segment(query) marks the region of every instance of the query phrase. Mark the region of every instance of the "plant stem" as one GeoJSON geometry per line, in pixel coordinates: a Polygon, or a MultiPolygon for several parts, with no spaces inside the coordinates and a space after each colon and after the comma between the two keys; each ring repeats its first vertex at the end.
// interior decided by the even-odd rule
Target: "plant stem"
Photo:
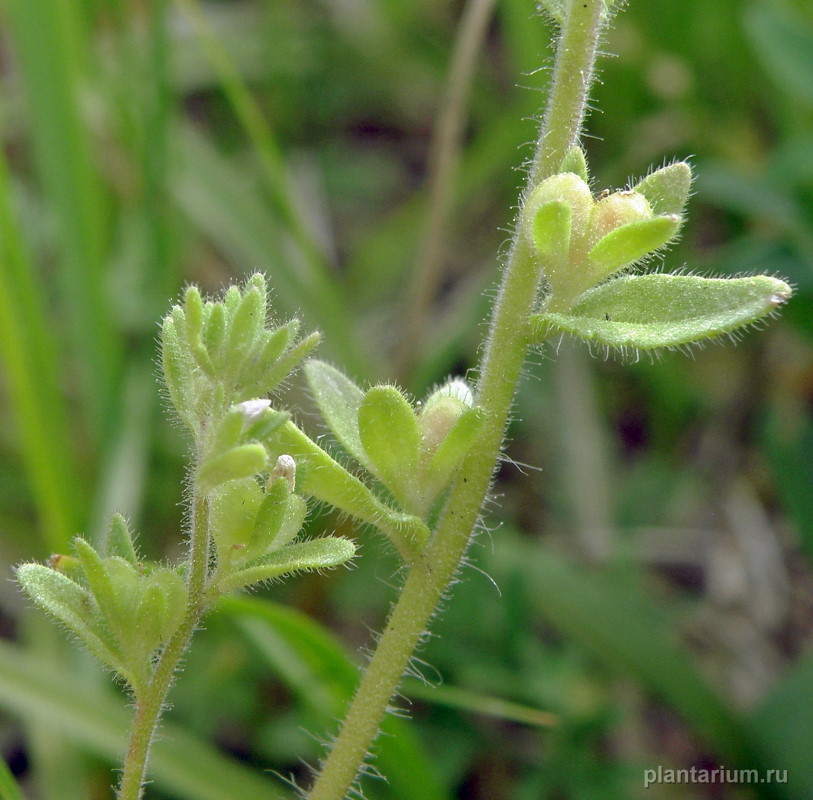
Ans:
{"type": "MultiPolygon", "coordinates": [[[[419,643],[438,604],[458,570],[474,530],[501,451],[505,429],[527,349],[526,322],[538,290],[539,268],[523,239],[516,231],[493,312],[478,384],[477,401],[487,415],[482,435],[461,466],[442,518],[427,551],[412,568],[336,740],[309,796],[310,800],[342,800],[347,795],[368,752],[413,651],[419,643]]],[[[562,158],[579,137],[595,59],[602,18],[603,0],[580,0],[571,3],[559,40],[550,97],[530,175],[528,189],[558,170],[562,158]]]]}
{"type": "Polygon", "coordinates": [[[136,690],[136,708],[121,780],[117,795],[118,800],[138,800],[142,797],[150,746],[163,710],[166,698],[180,660],[187,649],[204,609],[204,594],[209,558],[209,525],[207,500],[196,490],[192,507],[193,511],[187,610],[182,624],[163,649],[150,679],[144,688],[136,690]]]}

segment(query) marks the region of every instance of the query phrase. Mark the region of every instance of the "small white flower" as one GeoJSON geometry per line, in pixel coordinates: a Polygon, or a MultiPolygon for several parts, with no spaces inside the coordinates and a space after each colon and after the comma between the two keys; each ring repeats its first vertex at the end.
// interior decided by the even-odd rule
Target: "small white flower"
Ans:
{"type": "Polygon", "coordinates": [[[271,479],[274,480],[278,478],[285,478],[288,484],[290,492],[294,492],[296,473],[296,463],[293,457],[287,454],[283,454],[278,457],[276,464],[271,473],[271,479]]]}
{"type": "Polygon", "coordinates": [[[256,421],[264,411],[270,407],[271,403],[270,399],[251,399],[236,405],[244,415],[245,423],[250,425],[256,421]]]}

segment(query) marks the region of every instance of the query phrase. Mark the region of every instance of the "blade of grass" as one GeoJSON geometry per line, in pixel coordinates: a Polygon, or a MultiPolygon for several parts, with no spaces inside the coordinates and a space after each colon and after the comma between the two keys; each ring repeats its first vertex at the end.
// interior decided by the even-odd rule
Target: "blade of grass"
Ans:
{"type": "Polygon", "coordinates": [[[71,455],[68,432],[67,416],[59,386],[57,364],[59,360],[58,348],[46,321],[45,304],[36,280],[36,272],[19,233],[20,228],[11,205],[12,188],[4,158],[0,153],[0,360],[19,432],[19,442],[38,516],[43,549],[52,552],[66,552],[71,537],[79,525],[82,496],[77,479],[78,469],[71,455]]]}
{"type": "Polygon", "coordinates": [[[468,0],[460,20],[440,108],[433,131],[428,162],[428,202],[416,255],[409,276],[406,306],[406,325],[396,355],[396,370],[401,376],[410,374],[416,355],[416,347],[426,326],[426,318],[433,299],[442,281],[442,262],[452,208],[455,179],[459,167],[463,133],[478,58],[496,0],[468,0]]]}
{"type": "Polygon", "coordinates": [[[5,761],[0,761],[0,800],[25,800],[25,799],[19,786],[5,761]]]}
{"type": "Polygon", "coordinates": [[[548,728],[557,724],[558,718],[556,714],[511,701],[454,686],[430,686],[413,678],[404,681],[401,690],[405,696],[419,699],[428,703],[459,709],[469,713],[485,715],[534,727],[548,728]]]}
{"type": "Polygon", "coordinates": [[[809,650],[788,671],[781,681],[771,691],[750,719],[752,735],[765,756],[766,764],[771,768],[787,769],[787,785],[785,789],[790,797],[813,797],[813,762],[810,757],[813,747],[813,717],[810,713],[810,698],[813,691],[813,650],[809,650]]]}
{"type": "Polygon", "coordinates": [[[298,260],[291,256],[290,245],[279,223],[269,216],[263,198],[242,172],[216,151],[210,143],[190,126],[179,126],[173,152],[174,174],[171,186],[176,203],[199,230],[235,263],[268,272],[274,293],[286,312],[302,314],[310,325],[317,326],[325,335],[326,345],[354,375],[369,375],[371,368],[369,360],[361,360],[355,346],[349,343],[347,329],[351,327],[332,288],[314,284],[309,276],[298,269],[298,260]]]}
{"type": "MultiPolygon", "coordinates": [[[[111,697],[109,693],[82,685],[64,668],[32,657],[5,642],[0,642],[0,706],[27,719],[36,719],[66,734],[77,744],[110,762],[118,762],[124,749],[130,714],[124,703],[111,697]]],[[[165,723],[153,748],[151,771],[156,787],[183,800],[233,800],[237,797],[259,800],[291,796],[281,788],[235,760],[222,755],[212,747],[173,724],[165,723]]]]}
{"type": "Polygon", "coordinates": [[[350,325],[343,300],[344,290],[328,269],[326,256],[314,237],[294,197],[281,149],[269,123],[251,94],[229,54],[217,37],[197,0],[175,0],[198,34],[206,54],[214,68],[224,92],[256,152],[274,208],[280,222],[299,251],[308,274],[305,283],[309,291],[301,304],[305,309],[318,304],[323,320],[320,324],[329,339],[335,339],[334,345],[341,348],[347,367],[353,370],[362,365],[364,361],[354,334],[355,327],[350,325]]]}
{"type": "Polygon", "coordinates": [[[534,596],[540,610],[551,623],[611,666],[635,677],[676,709],[715,749],[720,756],[744,766],[753,762],[754,755],[743,725],[721,699],[702,679],[688,655],[672,639],[669,625],[637,589],[634,581],[586,570],[580,570],[540,548],[530,548],[523,561],[533,578],[534,596]]]}
{"type": "MultiPolygon", "coordinates": [[[[75,741],[62,730],[39,717],[23,717],[23,728],[36,794],[44,800],[85,800],[89,790],[84,759],[75,741]]],[[[76,654],[68,652],[71,646],[66,640],[63,633],[39,612],[28,607],[20,620],[21,641],[25,644],[27,657],[42,663],[64,663],[74,661],[70,657],[76,654]]]]}
{"type": "MultiPolygon", "coordinates": [[[[352,695],[358,679],[358,667],[347,655],[343,647],[328,631],[298,610],[265,600],[240,596],[224,598],[220,601],[220,611],[231,617],[273,669],[287,684],[302,704],[309,708],[328,727],[343,710],[352,695]]],[[[406,721],[389,716],[382,728],[386,734],[377,743],[378,763],[387,778],[387,797],[393,800],[444,800],[449,797],[441,785],[430,758],[420,745],[413,731],[406,721]]]]}
{"type": "Polygon", "coordinates": [[[101,442],[113,399],[114,378],[119,352],[105,301],[103,263],[107,211],[93,158],[94,147],[81,114],[82,100],[80,85],[84,75],[82,58],[87,51],[82,5],[68,0],[8,0],[13,39],[25,86],[36,165],[48,207],[55,218],[58,233],[57,284],[65,312],[71,359],[80,377],[86,426],[94,442],[101,442]]]}

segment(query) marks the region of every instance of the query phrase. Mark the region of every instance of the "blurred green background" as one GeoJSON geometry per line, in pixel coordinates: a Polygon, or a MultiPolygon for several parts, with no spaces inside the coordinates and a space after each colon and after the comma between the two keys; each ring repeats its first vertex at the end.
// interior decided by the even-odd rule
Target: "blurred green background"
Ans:
{"type": "MultiPolygon", "coordinates": [[[[0,411],[0,743],[9,768],[0,773],[1,799],[82,800],[108,798],[127,720],[126,698],[57,628],[28,606],[11,579],[11,565],[65,550],[77,531],[94,538],[114,509],[133,519],[145,554],[156,559],[179,551],[186,441],[166,415],[156,380],[156,324],[184,284],[194,280],[210,293],[256,269],[267,271],[281,318],[296,312],[326,336],[321,354],[362,382],[398,379],[418,396],[449,373],[473,369],[549,74],[549,29],[530,0],[498,0],[477,50],[470,95],[460,106],[460,148],[437,180],[429,153],[465,3],[421,0],[2,0],[0,54],[0,411]],[[451,204],[447,219],[430,200],[433,182],[451,204]]],[[[389,720],[376,765],[390,780],[365,779],[367,797],[397,800],[613,800],[619,798],[813,798],[813,402],[813,9],[807,0],[632,0],[606,38],[586,141],[597,188],[617,187],[662,161],[690,156],[698,175],[684,236],[665,264],[718,275],[762,271],[788,278],[797,292],[782,316],[739,342],[627,364],[565,341],[531,358],[516,406],[507,456],[469,561],[415,667],[400,704],[411,718],[389,720]],[[645,768],[787,769],[786,783],[643,786],[645,768]]],[[[361,532],[362,552],[353,570],[303,578],[225,603],[206,623],[175,686],[148,796],[157,800],[250,800],[293,796],[278,775],[304,782],[342,710],[399,582],[396,561],[376,536],[361,532]]],[[[321,429],[297,380],[282,401],[313,434],[321,429]]],[[[313,530],[348,527],[324,508],[311,515],[313,530]]]]}

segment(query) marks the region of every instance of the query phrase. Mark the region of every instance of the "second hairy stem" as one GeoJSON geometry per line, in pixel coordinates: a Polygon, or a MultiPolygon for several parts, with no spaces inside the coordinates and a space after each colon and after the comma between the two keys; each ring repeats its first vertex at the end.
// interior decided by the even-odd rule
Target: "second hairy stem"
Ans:
{"type": "MultiPolygon", "coordinates": [[[[477,401],[487,416],[481,436],[460,469],[432,543],[412,568],[332,749],[309,795],[310,800],[342,800],[346,797],[377,734],[382,719],[406,667],[437,606],[462,561],[500,455],[505,429],[527,349],[526,323],[538,291],[539,268],[522,237],[515,234],[492,317],[478,384],[477,401]]],[[[564,156],[578,139],[593,71],[605,0],[581,0],[571,2],[558,44],[551,93],[530,175],[528,188],[557,171],[564,156]]]]}
{"type": "Polygon", "coordinates": [[[136,692],[136,707],[121,780],[116,800],[138,800],[142,797],[150,746],[163,710],[167,695],[180,660],[187,649],[204,610],[203,606],[204,592],[209,556],[209,525],[208,502],[197,491],[193,504],[192,531],[190,545],[190,566],[187,610],[182,624],[163,649],[149,681],[136,692]]]}

